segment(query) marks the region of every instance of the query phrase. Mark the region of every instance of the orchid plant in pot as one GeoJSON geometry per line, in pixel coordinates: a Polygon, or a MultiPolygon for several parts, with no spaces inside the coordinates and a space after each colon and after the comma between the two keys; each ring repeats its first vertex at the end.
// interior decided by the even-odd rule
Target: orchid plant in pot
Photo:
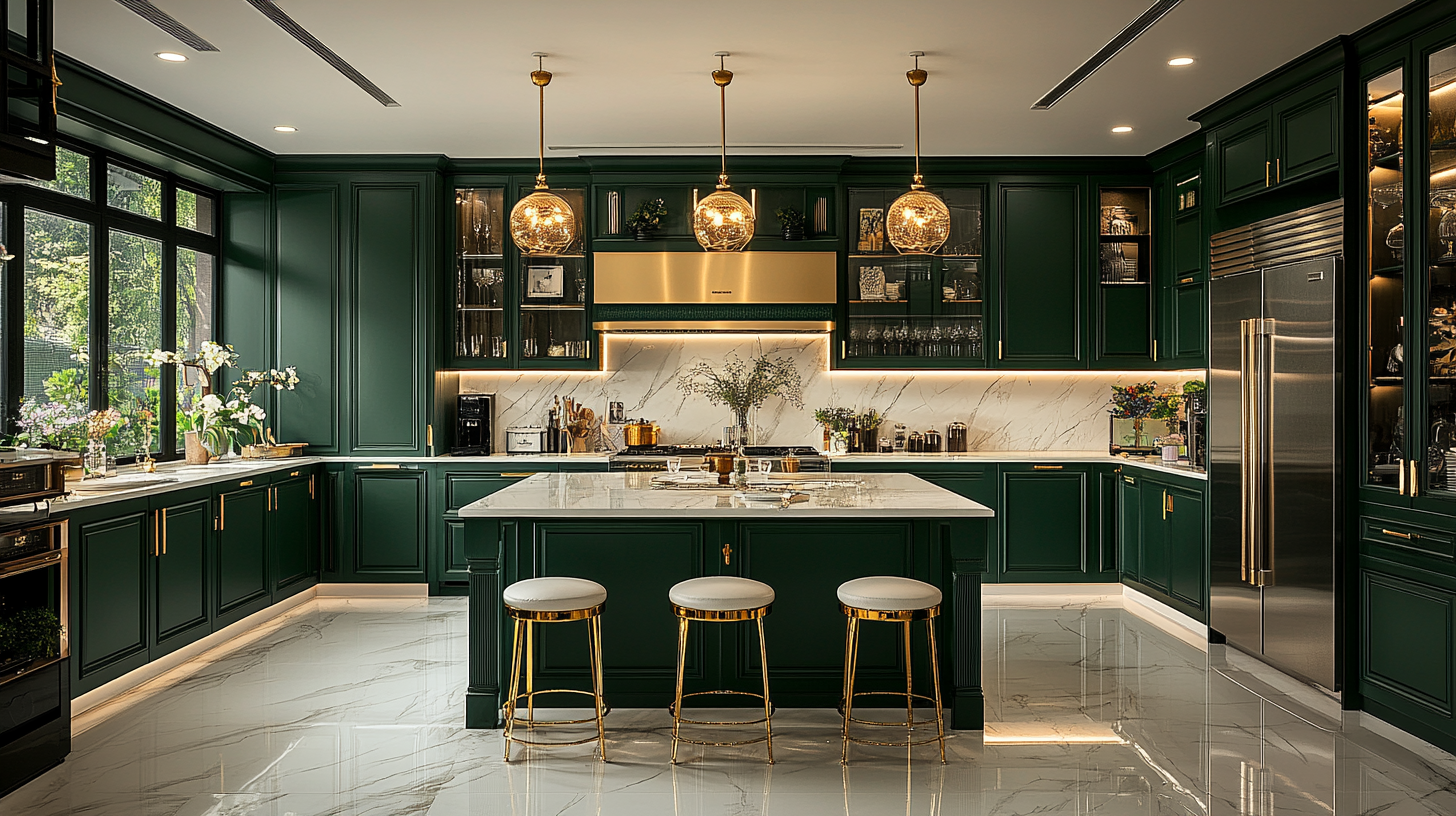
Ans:
{"type": "Polygon", "coordinates": [[[300,381],[296,369],[292,366],[264,371],[247,371],[231,385],[225,397],[212,392],[212,375],[226,367],[235,367],[239,355],[229,346],[205,340],[191,358],[172,351],[155,350],[148,359],[155,365],[174,365],[181,369],[178,417],[179,429],[183,430],[187,464],[204,464],[231,451],[237,440],[256,441],[263,439],[266,410],[253,402],[255,391],[262,386],[270,386],[276,390],[294,390],[300,381]],[[190,379],[188,371],[196,372],[190,379]]]}

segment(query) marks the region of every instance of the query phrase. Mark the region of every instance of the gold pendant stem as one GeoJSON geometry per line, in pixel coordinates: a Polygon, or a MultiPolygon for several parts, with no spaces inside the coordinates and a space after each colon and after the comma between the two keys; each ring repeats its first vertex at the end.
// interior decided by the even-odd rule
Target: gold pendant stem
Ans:
{"type": "Polygon", "coordinates": [[[538,87],[539,94],[538,147],[538,177],[537,182],[538,190],[544,186],[544,85],[538,87]]]}
{"type": "Polygon", "coordinates": [[[920,183],[922,177],[920,167],[920,110],[919,85],[914,85],[915,111],[915,180],[916,184],[920,183]]]}
{"type": "Polygon", "coordinates": [[[720,188],[726,184],[726,86],[720,85],[720,188]]]}

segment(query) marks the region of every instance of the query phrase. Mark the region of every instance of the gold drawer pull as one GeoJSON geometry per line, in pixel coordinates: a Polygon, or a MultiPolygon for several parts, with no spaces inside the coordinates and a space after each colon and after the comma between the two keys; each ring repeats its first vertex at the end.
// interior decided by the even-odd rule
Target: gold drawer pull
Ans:
{"type": "Polygon", "coordinates": [[[1190,283],[1194,281],[1194,277],[1186,277],[1180,280],[1180,284],[1185,284],[1190,283]]]}
{"type": "Polygon", "coordinates": [[[397,463],[374,463],[367,466],[371,469],[401,469],[401,465],[397,463]]]}
{"type": "Polygon", "coordinates": [[[1136,480],[1132,477],[1128,476],[1122,476],[1124,482],[1128,484],[1136,484],[1136,480]]]}
{"type": "Polygon", "coordinates": [[[1382,528],[1381,533],[1393,537],[1400,538],[1406,540],[1411,540],[1415,538],[1419,538],[1419,536],[1414,534],[1400,532],[1382,528]]]}
{"type": "Polygon", "coordinates": [[[290,473],[290,477],[297,477],[301,475],[301,471],[294,471],[290,473]]]}
{"type": "Polygon", "coordinates": [[[254,482],[253,480],[247,480],[239,483],[239,488],[248,487],[253,486],[254,482]]]}
{"type": "Polygon", "coordinates": [[[1062,470],[1064,466],[1062,465],[1034,465],[1033,468],[1035,470],[1062,470]]]}

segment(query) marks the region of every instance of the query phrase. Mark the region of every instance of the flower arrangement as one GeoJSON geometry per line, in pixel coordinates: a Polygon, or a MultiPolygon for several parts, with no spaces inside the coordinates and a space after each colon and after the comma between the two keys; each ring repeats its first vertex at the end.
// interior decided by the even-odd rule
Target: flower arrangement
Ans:
{"type": "Polygon", "coordinates": [[[17,433],[14,438],[16,444],[28,447],[47,447],[64,450],[80,450],[86,443],[88,416],[83,403],[63,402],[45,402],[31,397],[22,402],[16,419],[17,433]]]}
{"type": "Polygon", "coordinates": [[[1112,386],[1113,395],[1109,403],[1110,407],[1109,412],[1114,418],[1139,420],[1149,417],[1159,401],[1155,394],[1157,383],[1153,381],[1142,383],[1136,383],[1126,386],[1112,386]]]}
{"type": "Polygon", "coordinates": [[[733,411],[741,443],[747,444],[750,430],[748,414],[762,405],[768,398],[776,396],[795,407],[803,407],[801,376],[792,359],[764,354],[747,363],[735,354],[729,353],[722,370],[716,370],[709,363],[700,361],[678,379],[679,388],[684,394],[704,396],[711,404],[724,406],[733,411]]]}
{"type": "Polygon", "coordinates": [[[814,411],[814,419],[830,433],[847,433],[851,425],[855,422],[856,414],[852,409],[837,407],[825,407],[814,411]]]}
{"type": "MultiPolygon", "coordinates": [[[[198,441],[212,456],[228,452],[239,438],[255,441],[262,440],[266,412],[262,407],[253,403],[253,395],[259,387],[267,385],[279,391],[294,390],[300,381],[294,366],[264,371],[246,371],[230,387],[225,399],[212,392],[211,376],[225,367],[235,367],[239,356],[231,346],[204,340],[195,356],[185,357],[173,351],[154,350],[148,360],[156,365],[173,365],[185,370],[192,369],[199,373],[200,396],[190,402],[190,407],[179,408],[179,424],[182,430],[195,434],[198,441]]],[[[191,397],[193,386],[183,384],[184,397],[191,397]]]]}
{"type": "Polygon", "coordinates": [[[643,201],[626,220],[626,227],[633,232],[645,235],[649,235],[659,229],[662,221],[669,213],[663,198],[656,198],[643,201]]]}

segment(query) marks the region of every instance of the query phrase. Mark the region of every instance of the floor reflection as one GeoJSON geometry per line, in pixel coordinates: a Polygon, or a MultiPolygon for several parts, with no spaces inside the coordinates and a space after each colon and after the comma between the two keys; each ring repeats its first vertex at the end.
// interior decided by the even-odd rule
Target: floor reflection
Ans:
{"type": "Polygon", "coordinates": [[[1456,813],[1456,784],[1451,773],[1394,745],[1261,687],[1216,648],[1212,656],[1126,611],[1102,608],[990,608],[985,614],[987,730],[955,733],[948,742],[949,765],[939,765],[934,744],[913,750],[857,747],[851,767],[840,766],[838,721],[834,712],[786,710],[775,716],[777,765],[765,765],[761,748],[685,748],[683,765],[668,764],[670,720],[664,711],[617,710],[608,719],[613,763],[595,762],[590,747],[531,751],[509,764],[501,763],[499,733],[462,730],[466,603],[449,600],[315,603],[277,629],[160,692],[123,707],[77,737],[70,761],[0,803],[4,813],[245,814],[551,814],[762,814],[847,816],[1064,813],[1270,816],[1288,814],[1415,816],[1456,813]]]}

